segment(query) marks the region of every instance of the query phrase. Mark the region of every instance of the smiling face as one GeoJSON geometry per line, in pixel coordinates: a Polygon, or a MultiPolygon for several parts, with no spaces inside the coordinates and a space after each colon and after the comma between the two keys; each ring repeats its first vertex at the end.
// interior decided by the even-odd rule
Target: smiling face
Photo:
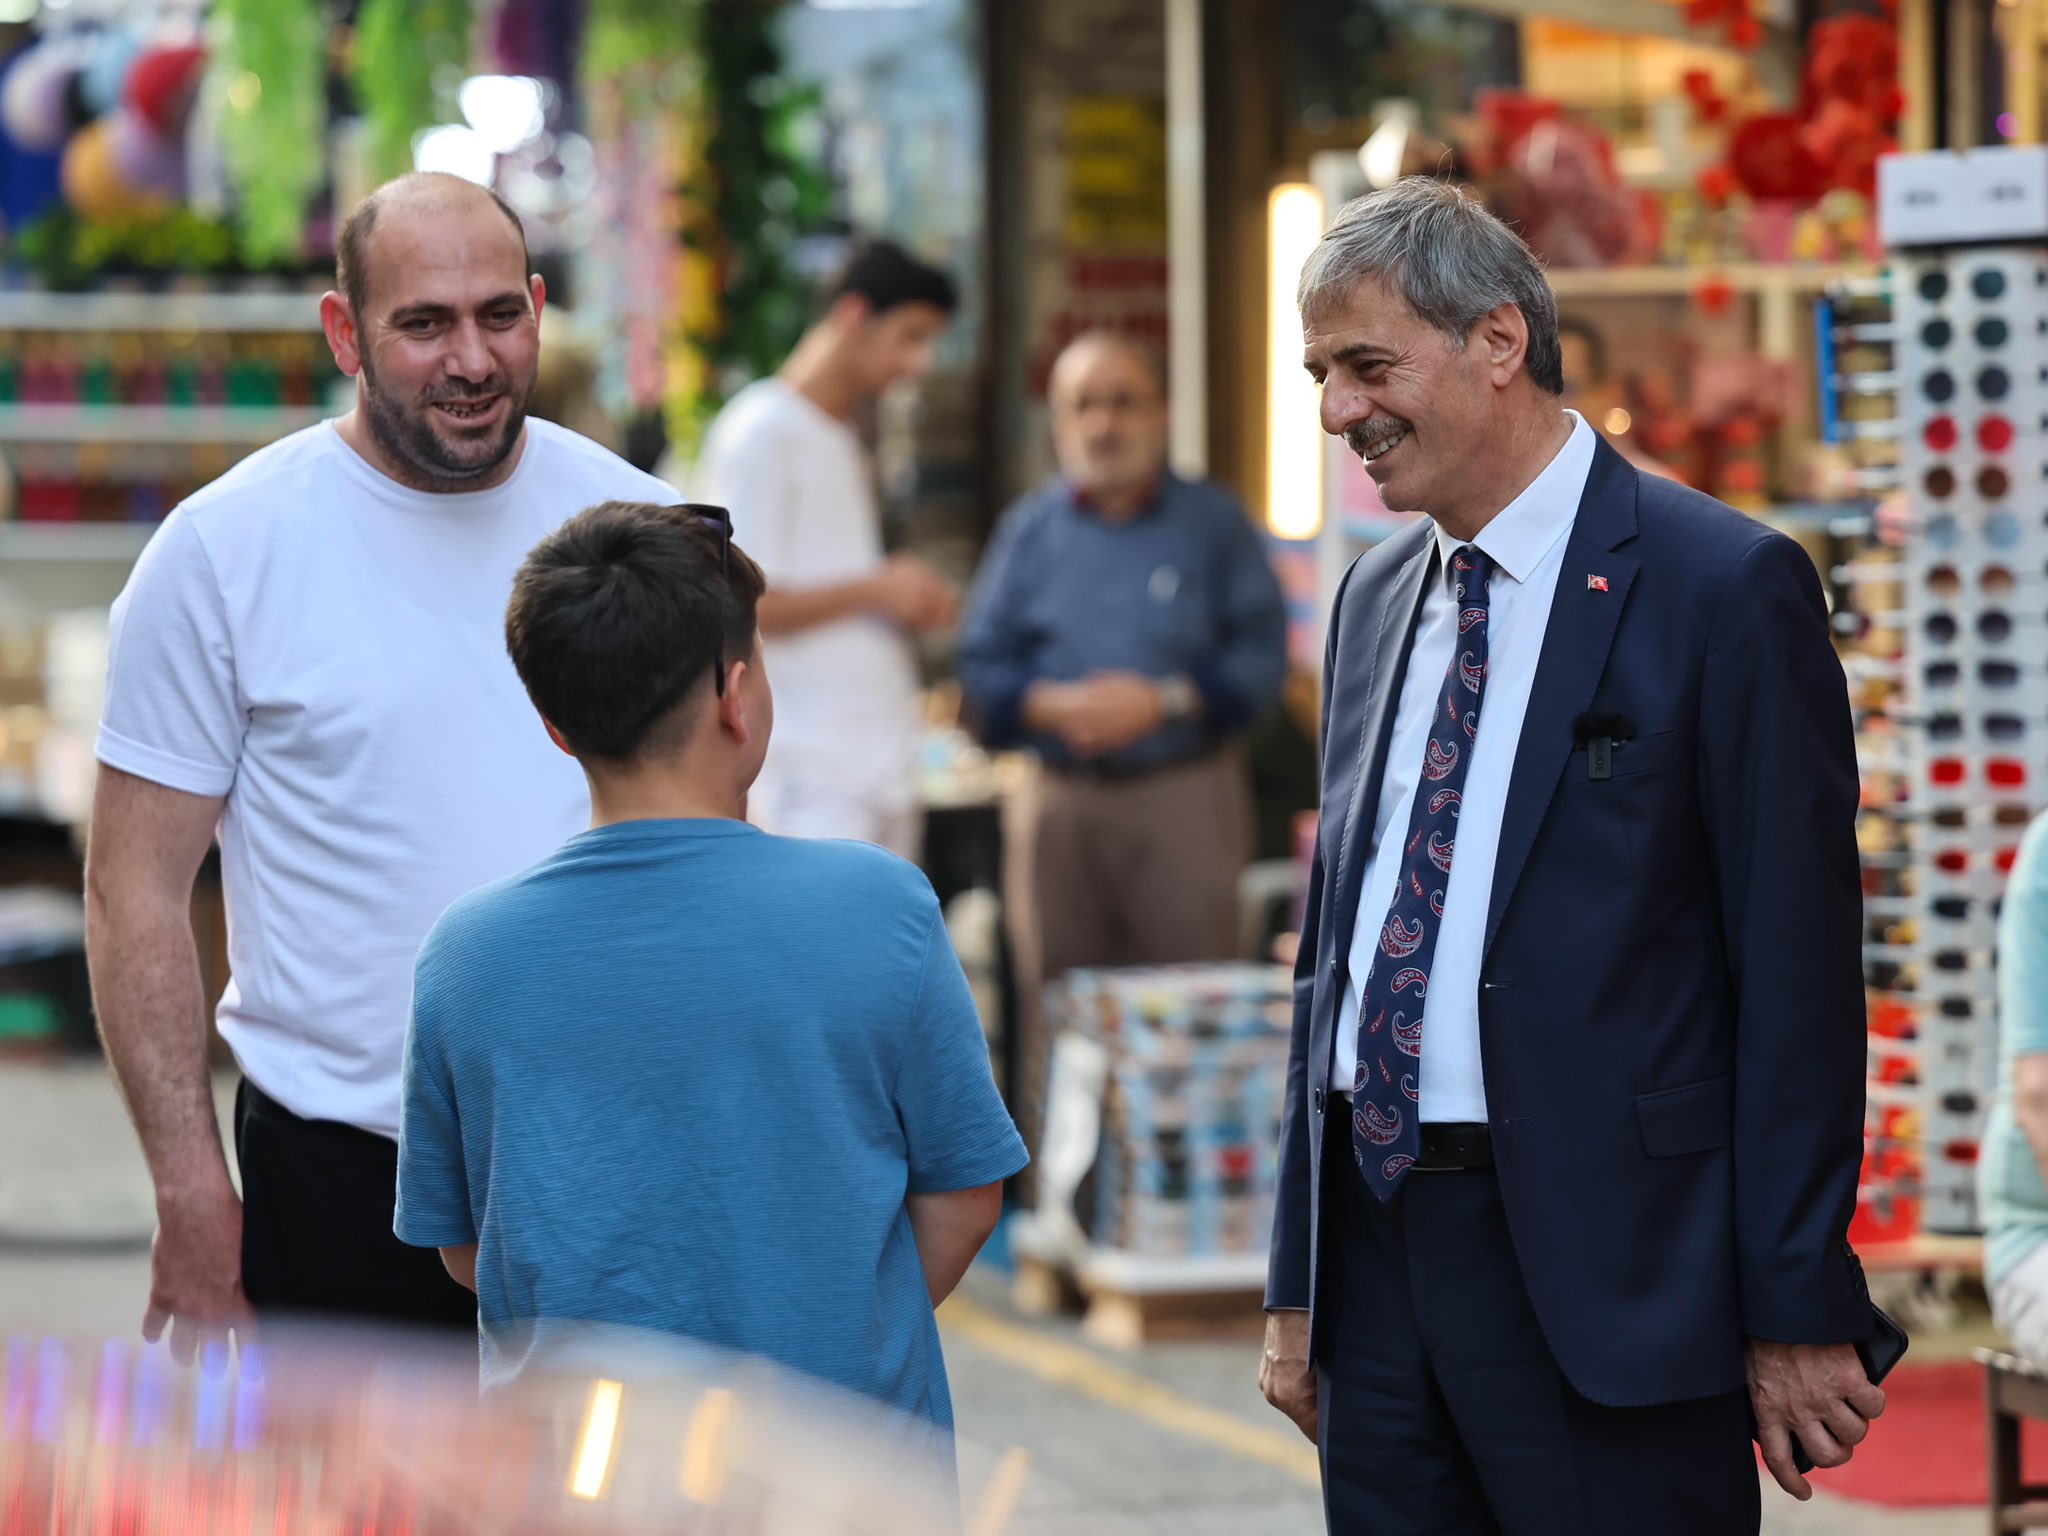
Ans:
{"type": "Polygon", "coordinates": [[[1518,307],[1507,304],[1482,315],[1461,344],[1420,316],[1395,287],[1369,276],[1304,320],[1304,365],[1320,386],[1322,427],[1362,457],[1388,509],[1455,517],[1485,501],[1491,474],[1489,466],[1511,408],[1510,393],[1520,380],[1528,332],[1518,307]]]}
{"type": "Polygon", "coordinates": [[[525,270],[523,242],[500,208],[479,197],[443,207],[408,201],[383,210],[365,242],[363,296],[345,347],[337,343],[337,360],[358,372],[362,415],[395,478],[422,490],[477,490],[498,482],[518,444],[537,377],[542,284],[525,270]]]}

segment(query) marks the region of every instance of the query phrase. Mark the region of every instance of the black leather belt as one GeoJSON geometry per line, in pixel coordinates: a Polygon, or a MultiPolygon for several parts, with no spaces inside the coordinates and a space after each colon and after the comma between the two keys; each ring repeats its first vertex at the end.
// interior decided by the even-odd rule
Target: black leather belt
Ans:
{"type": "Polygon", "coordinates": [[[1221,755],[1220,748],[1210,744],[1187,754],[1162,762],[1121,763],[1114,759],[1048,762],[1047,767],[1059,777],[1094,783],[1119,784],[1142,780],[1164,772],[1186,768],[1214,760],[1221,755]]]}
{"type": "Polygon", "coordinates": [[[1420,1155],[1413,1171],[1459,1171],[1488,1168],[1495,1164],[1489,1129],[1484,1123],[1451,1123],[1425,1122],[1420,1128],[1420,1155]]]}

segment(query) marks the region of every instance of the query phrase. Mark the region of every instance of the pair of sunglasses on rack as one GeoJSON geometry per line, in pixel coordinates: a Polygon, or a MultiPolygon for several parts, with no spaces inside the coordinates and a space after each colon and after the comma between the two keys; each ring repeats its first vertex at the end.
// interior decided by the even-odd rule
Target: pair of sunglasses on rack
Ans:
{"type": "MultiPolygon", "coordinates": [[[[1992,301],[2004,295],[2008,286],[2006,274],[1996,267],[1980,267],[1970,274],[1967,285],[1969,292],[1979,300],[1992,301]]],[[[1941,268],[1932,268],[1922,273],[1916,285],[1921,298],[1930,303],[1940,303],[1950,295],[1952,285],[1950,272],[1941,268]]]]}
{"type": "Polygon", "coordinates": [[[2002,873],[2009,873],[2016,861],[2018,849],[2015,845],[1997,850],[1989,859],[1969,849],[1958,847],[1946,847],[1935,852],[1931,861],[1934,868],[1947,875],[1958,876],[1968,874],[1973,866],[1981,866],[1987,863],[2002,873]]]}
{"type": "MultiPolygon", "coordinates": [[[[1976,663],[1975,676],[1978,685],[1988,689],[2005,689],[2017,686],[2023,675],[2047,673],[2048,668],[2004,659],[1990,658],[1976,663]]],[[[1927,664],[1922,675],[1929,689],[1944,690],[1956,687],[1963,681],[1964,669],[1961,662],[1950,660],[1937,660],[1927,664]]]]}
{"type": "MultiPolygon", "coordinates": [[[[2012,482],[2009,472],[2001,466],[1989,465],[1979,470],[1975,478],[1975,487],[1978,495],[1988,501],[1999,501],[2009,494],[2012,482]]],[[[1945,500],[1954,495],[1959,484],[1955,471],[1949,465],[1941,464],[1930,468],[1923,478],[1923,485],[1928,495],[1938,500],[1945,500]]]]}
{"type": "MultiPolygon", "coordinates": [[[[2016,613],[2002,608],[1990,608],[1980,612],[1975,616],[1974,627],[1979,638],[1987,643],[1998,644],[2006,642],[2018,628],[2048,625],[2048,616],[2029,611],[2016,613]]],[[[1931,643],[1944,645],[1954,642],[1962,631],[1957,615],[1944,611],[1937,611],[1928,615],[1923,624],[1923,632],[1931,643]]]]}
{"type": "MultiPolygon", "coordinates": [[[[1995,351],[2001,348],[2010,340],[2011,330],[2006,320],[1996,316],[1986,316],[1975,323],[1969,334],[1980,350],[1995,351]]],[[[1956,328],[1949,319],[1936,317],[1924,323],[1919,334],[1922,346],[1937,353],[1944,350],[1955,340],[1956,328]]]]}
{"type": "MultiPolygon", "coordinates": [[[[2023,531],[2020,519],[2013,513],[2000,510],[1985,514],[1976,532],[1991,549],[2011,550],[2020,543],[2023,531]]],[[[1922,524],[1923,539],[1937,553],[1948,554],[1958,549],[1965,537],[1965,526],[1953,513],[1937,512],[1925,518],[1922,524]]]]}
{"type": "MultiPolygon", "coordinates": [[[[1986,414],[1975,424],[1974,435],[1978,446],[1985,452],[1998,453],[2010,448],[2017,434],[2011,422],[2000,414],[1986,414]]],[[[1929,419],[1922,430],[1923,441],[1936,453],[1947,453],[1955,449],[1961,439],[1961,430],[1952,416],[1939,414],[1929,419]]]]}
{"type": "MultiPolygon", "coordinates": [[[[1976,394],[1981,399],[1994,402],[2004,400],[2011,391],[2012,379],[2007,370],[1994,364],[1979,369],[1972,380],[1976,394]]],[[[1944,405],[1955,399],[1958,392],[1958,382],[1954,374],[1944,368],[1936,368],[1925,375],[1921,382],[1921,392],[1926,399],[1938,405],[1944,405]]]]}

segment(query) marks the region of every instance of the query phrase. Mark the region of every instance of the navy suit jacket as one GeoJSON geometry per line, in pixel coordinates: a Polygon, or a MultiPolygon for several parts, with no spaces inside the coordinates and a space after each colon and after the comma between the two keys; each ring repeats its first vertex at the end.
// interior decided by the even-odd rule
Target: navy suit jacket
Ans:
{"type": "MultiPolygon", "coordinates": [[[[1674,1402],[1741,1388],[1745,1337],[1812,1343],[1861,1340],[1871,1329],[1859,1268],[1846,1242],[1861,1158],[1865,1060],[1856,766],[1845,676],[1830,643],[1823,595],[1810,559],[1796,543],[1699,493],[1639,473],[1602,443],[1571,532],[1511,776],[1486,930],[1479,1004],[1482,1060],[1498,1180],[1526,1287],[1561,1370],[1585,1398],[1619,1407],[1674,1402]],[[1573,723],[1588,711],[1624,716],[1635,734],[1613,752],[1611,778],[1593,780],[1573,723]]],[[[1310,1309],[1313,1341],[1325,1112],[1346,1113],[1328,1084],[1348,964],[1395,711],[1432,561],[1433,525],[1419,520],[1362,557],[1343,580],[1330,623],[1325,672],[1321,822],[1301,943],[1267,1305],[1310,1309]]]]}

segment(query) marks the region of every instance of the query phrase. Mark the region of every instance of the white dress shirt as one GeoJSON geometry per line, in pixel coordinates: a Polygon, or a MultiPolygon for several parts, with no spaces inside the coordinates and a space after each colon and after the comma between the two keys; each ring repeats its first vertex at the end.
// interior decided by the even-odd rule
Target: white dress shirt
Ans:
{"type": "MultiPolygon", "coordinates": [[[[1444,910],[1428,986],[1421,1053],[1420,1114],[1421,1122],[1486,1122],[1487,1114],[1479,1038],[1478,993],[1484,938],[1504,810],[1522,727],[1568,542],[1594,459],[1596,438],[1583,418],[1569,412],[1574,423],[1570,437],[1546,468],[1471,541],[1497,565],[1489,586],[1488,673],[1474,748],[1464,785],[1444,910]]],[[[1460,542],[1438,527],[1432,573],[1396,714],[1373,838],[1374,856],[1363,885],[1349,958],[1349,974],[1336,1032],[1332,1085],[1348,1097],[1355,1079],[1358,1022],[1365,985],[1395,891],[1433,715],[1453,656],[1459,609],[1446,574],[1460,542]]]]}

